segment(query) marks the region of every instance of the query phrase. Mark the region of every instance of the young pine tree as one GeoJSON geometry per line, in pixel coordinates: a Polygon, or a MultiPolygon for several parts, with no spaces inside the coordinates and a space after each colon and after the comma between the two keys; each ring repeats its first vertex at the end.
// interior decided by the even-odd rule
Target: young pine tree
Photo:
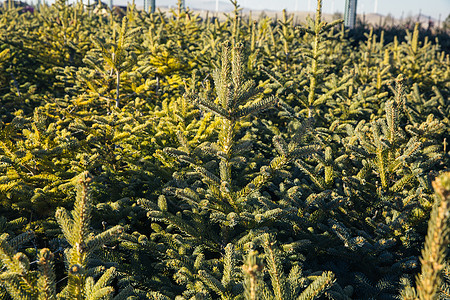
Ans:
{"type": "MultiPolygon", "coordinates": [[[[79,176],[77,187],[77,194],[73,211],[69,213],[65,208],[59,208],[56,213],[56,218],[61,228],[63,235],[69,246],[64,252],[67,275],[67,283],[60,293],[57,293],[57,279],[53,268],[54,254],[47,248],[41,249],[36,262],[38,266],[37,270],[33,268],[27,255],[21,252],[17,252],[18,247],[34,238],[34,233],[26,232],[16,237],[11,239],[7,233],[2,234],[0,238],[0,258],[3,269],[0,275],[0,280],[8,293],[12,298],[18,300],[27,299],[66,299],[89,300],[111,298],[114,288],[110,285],[115,276],[115,268],[111,267],[105,270],[104,266],[95,266],[91,264],[93,253],[104,245],[118,238],[123,231],[122,226],[116,226],[96,235],[90,231],[90,223],[92,204],[89,188],[90,174],[86,172],[79,176]],[[93,276],[98,277],[96,281],[93,276]]],[[[128,287],[116,295],[115,299],[123,299],[128,295],[132,295],[132,290],[128,287]]]]}

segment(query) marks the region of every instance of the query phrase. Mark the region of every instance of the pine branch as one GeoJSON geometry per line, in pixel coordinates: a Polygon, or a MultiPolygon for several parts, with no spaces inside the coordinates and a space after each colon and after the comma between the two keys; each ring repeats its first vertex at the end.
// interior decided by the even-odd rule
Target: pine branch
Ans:
{"type": "Polygon", "coordinates": [[[92,287],[93,282],[88,284],[88,282],[92,282],[89,280],[85,280],[87,281],[86,286],[86,299],[93,300],[99,299],[103,299],[113,292],[114,290],[112,287],[108,286],[114,278],[115,276],[116,269],[114,267],[108,268],[105,273],[102,274],[102,275],[92,287]]]}
{"type": "Polygon", "coordinates": [[[283,300],[287,297],[286,288],[286,284],[282,267],[280,260],[279,255],[273,247],[274,243],[275,244],[269,234],[265,234],[263,237],[263,243],[264,249],[266,256],[266,260],[269,273],[271,278],[272,286],[274,293],[274,298],[279,300],[283,300]]]}
{"type": "Polygon", "coordinates": [[[233,279],[235,275],[235,258],[234,254],[235,250],[234,249],[233,244],[228,244],[225,248],[225,255],[223,259],[224,263],[223,262],[224,268],[223,275],[221,283],[226,288],[232,285],[233,283],[233,279]]]}
{"type": "Polygon", "coordinates": [[[221,282],[204,270],[200,270],[198,273],[203,282],[215,292],[220,295],[222,299],[226,299],[225,296],[225,289],[221,282]]]}
{"type": "Polygon", "coordinates": [[[300,300],[305,300],[316,299],[320,297],[328,288],[330,288],[334,281],[334,274],[331,272],[323,272],[321,276],[317,276],[314,280],[301,294],[297,299],[300,300]]]}
{"type": "Polygon", "coordinates": [[[99,234],[94,237],[87,239],[86,246],[86,251],[89,252],[93,251],[109,243],[114,240],[116,240],[119,235],[124,231],[123,227],[119,225],[116,226],[105,231],[99,234]]]}
{"type": "Polygon", "coordinates": [[[444,173],[433,182],[433,186],[440,199],[440,203],[436,203],[432,210],[427,234],[421,260],[422,267],[420,275],[417,278],[417,293],[420,299],[428,300],[435,299],[441,284],[441,276],[444,264],[445,255],[449,241],[449,226],[448,226],[450,203],[450,173],[444,173]]]}
{"type": "Polygon", "coordinates": [[[45,248],[40,250],[39,259],[38,263],[40,274],[41,275],[38,279],[37,285],[39,292],[38,300],[56,300],[56,277],[53,268],[53,261],[54,257],[53,253],[51,253],[49,249],[45,248]]]}
{"type": "Polygon", "coordinates": [[[258,253],[257,251],[250,251],[247,256],[246,262],[242,267],[243,272],[245,276],[245,280],[244,284],[245,290],[245,300],[253,300],[264,299],[260,297],[261,293],[261,284],[260,279],[263,267],[263,265],[259,262],[257,257],[258,253]]]}

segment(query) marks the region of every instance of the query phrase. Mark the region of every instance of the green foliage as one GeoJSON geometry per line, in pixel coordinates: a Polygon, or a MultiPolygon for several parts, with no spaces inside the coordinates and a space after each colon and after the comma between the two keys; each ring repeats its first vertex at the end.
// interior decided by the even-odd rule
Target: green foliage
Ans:
{"type": "Polygon", "coordinates": [[[447,282],[442,283],[443,275],[445,279],[448,279],[448,264],[444,262],[449,242],[448,213],[448,206],[450,198],[450,173],[446,172],[437,177],[433,184],[436,195],[436,202],[431,214],[428,226],[428,232],[426,238],[424,247],[422,251],[421,263],[422,265],[421,272],[417,277],[417,286],[415,290],[407,280],[403,278],[404,287],[401,294],[402,299],[440,299],[445,298],[448,293],[448,287],[447,282]]]}
{"type": "MultiPolygon", "coordinates": [[[[83,59],[83,61],[88,67],[82,67],[75,71],[72,69],[63,69],[62,71],[73,77],[71,81],[75,83],[71,90],[75,89],[78,94],[85,92],[84,99],[77,99],[81,101],[88,98],[91,102],[94,99],[99,98],[107,103],[106,107],[110,107],[110,101],[115,101],[115,107],[119,107],[121,101],[130,97],[136,93],[124,95],[120,88],[124,85],[123,80],[127,80],[130,82],[137,81],[147,74],[140,73],[138,79],[134,74],[130,72],[136,65],[137,56],[136,53],[140,28],[136,27],[130,30],[129,27],[128,17],[123,17],[121,26],[114,24],[113,31],[109,40],[103,41],[96,37],[91,40],[96,47],[89,51],[83,59]]],[[[126,85],[129,87],[130,83],[126,85]]]]}
{"type": "MultiPolygon", "coordinates": [[[[17,252],[17,248],[34,238],[34,233],[26,232],[10,240],[7,233],[2,234],[0,238],[0,258],[3,269],[0,278],[2,284],[10,296],[14,299],[104,299],[111,296],[114,289],[109,285],[115,276],[115,267],[110,267],[105,272],[105,268],[91,268],[89,262],[94,251],[115,239],[123,232],[122,226],[115,226],[95,236],[89,229],[92,206],[89,190],[90,177],[88,173],[83,173],[78,177],[77,194],[74,210],[70,213],[63,208],[59,208],[56,212],[56,218],[61,228],[64,237],[70,246],[64,250],[68,276],[67,286],[57,295],[57,279],[53,268],[54,254],[47,248],[40,249],[36,262],[38,266],[37,270],[30,269],[30,259],[23,252],[17,252]],[[92,276],[96,276],[104,271],[96,282],[92,276]]],[[[129,289],[126,293],[131,294],[129,289]]]]}
{"type": "Polygon", "coordinates": [[[236,0],[232,14],[214,17],[199,15],[179,4],[178,10],[147,14],[130,4],[123,16],[101,4],[88,5],[58,1],[52,6],[42,5],[33,13],[7,6],[0,10],[0,163],[1,297],[23,299],[360,299],[410,299],[445,298],[448,293],[447,222],[435,211],[446,201],[434,200],[432,183],[437,174],[449,167],[449,55],[433,35],[425,36],[419,25],[406,30],[403,40],[398,29],[369,29],[353,40],[338,21],[323,22],[320,0],[315,15],[303,21],[285,11],[276,19],[244,13],[236,0]],[[424,237],[431,213],[429,230],[436,238],[424,237]]]}
{"type": "Polygon", "coordinates": [[[72,136],[68,131],[58,126],[60,122],[51,122],[55,119],[46,114],[45,110],[37,108],[31,118],[26,118],[22,111],[18,111],[12,122],[2,127],[0,141],[1,152],[0,156],[2,173],[0,187],[1,194],[0,198],[4,206],[22,209],[33,209],[44,215],[52,214],[56,205],[61,205],[67,196],[62,191],[64,185],[68,183],[73,176],[73,172],[61,166],[58,162],[73,156],[71,152],[79,146],[78,140],[72,136]]]}

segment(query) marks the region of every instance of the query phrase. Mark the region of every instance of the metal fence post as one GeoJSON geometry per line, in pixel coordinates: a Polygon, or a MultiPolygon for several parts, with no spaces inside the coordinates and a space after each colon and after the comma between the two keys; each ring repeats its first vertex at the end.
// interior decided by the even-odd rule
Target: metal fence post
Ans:
{"type": "Polygon", "coordinates": [[[156,9],[155,0],[150,0],[150,5],[151,13],[155,13],[155,7],[156,9]]]}
{"type": "Polygon", "coordinates": [[[345,7],[344,19],[344,23],[345,27],[352,28],[354,28],[356,24],[356,18],[357,4],[357,0],[346,0],[345,7]]]}

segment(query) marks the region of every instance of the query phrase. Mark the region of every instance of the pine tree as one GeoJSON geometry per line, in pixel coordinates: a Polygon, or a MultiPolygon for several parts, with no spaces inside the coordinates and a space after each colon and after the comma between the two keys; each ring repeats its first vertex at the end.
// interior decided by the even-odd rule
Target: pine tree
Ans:
{"type": "Polygon", "coordinates": [[[0,199],[5,207],[16,209],[26,209],[44,215],[52,214],[55,207],[68,200],[63,187],[68,184],[75,175],[67,167],[58,163],[65,159],[70,159],[73,154],[69,151],[76,151],[80,144],[78,140],[61,127],[55,117],[46,114],[45,109],[37,108],[32,117],[28,118],[24,116],[22,111],[18,111],[13,121],[0,129],[0,154],[2,175],[0,181],[0,199]]]}
{"type": "Polygon", "coordinates": [[[422,251],[421,264],[421,273],[416,277],[417,284],[416,288],[413,288],[410,281],[403,279],[404,287],[401,293],[402,299],[437,299],[444,298],[448,293],[446,284],[442,285],[442,275],[447,273],[447,269],[448,265],[444,262],[448,245],[449,234],[448,221],[448,202],[450,199],[450,176],[449,172],[441,174],[433,183],[433,187],[436,195],[436,201],[432,211],[428,226],[428,232],[426,238],[424,247],[422,251]]]}
{"type": "MultiPolygon", "coordinates": [[[[68,275],[68,281],[66,286],[57,296],[56,285],[56,278],[53,268],[54,254],[47,248],[41,249],[37,260],[38,270],[31,270],[29,258],[23,253],[15,251],[18,247],[34,238],[33,232],[27,232],[8,240],[9,235],[5,233],[0,238],[0,247],[1,261],[5,268],[1,275],[1,280],[7,291],[14,299],[63,299],[103,299],[115,290],[109,285],[114,277],[115,268],[93,267],[89,263],[95,250],[117,238],[123,231],[122,226],[115,226],[97,235],[91,234],[89,226],[92,207],[92,202],[89,191],[90,176],[87,172],[80,175],[77,187],[77,197],[72,214],[62,207],[56,211],[56,218],[61,228],[64,237],[70,246],[65,251],[66,264],[68,275]],[[97,281],[92,277],[101,274],[97,281]]],[[[126,293],[131,294],[129,288],[126,293]]],[[[120,297],[125,297],[124,293],[120,297]]]]}
{"type": "MultiPolygon", "coordinates": [[[[281,73],[278,69],[269,70],[265,70],[266,74],[275,82],[275,87],[278,94],[286,94],[286,98],[294,105],[299,105],[303,107],[303,117],[315,117],[319,107],[331,99],[334,95],[348,87],[351,83],[351,74],[348,73],[340,78],[335,77],[335,69],[344,67],[348,62],[344,62],[342,66],[335,66],[323,63],[326,57],[333,57],[335,53],[326,53],[327,49],[334,49],[335,46],[332,40],[338,39],[332,28],[343,21],[337,20],[328,24],[322,20],[322,1],[317,1],[317,9],[314,20],[308,17],[306,26],[297,27],[295,32],[288,33],[289,23],[292,23],[292,17],[288,19],[285,11],[283,14],[283,20],[279,21],[280,26],[279,31],[280,37],[283,42],[283,51],[286,62],[290,61],[289,68],[285,65],[285,72],[281,73]],[[294,36],[302,37],[302,41],[308,46],[295,45],[295,41],[294,36]],[[305,65],[304,61],[298,60],[301,56],[311,63],[305,65]],[[302,89],[309,81],[309,86],[306,90],[306,94],[302,89]],[[291,80],[284,79],[289,77],[291,80]]],[[[339,59],[337,58],[332,61],[337,63],[339,59]]]]}
{"type": "MultiPolygon", "coordinates": [[[[23,277],[15,275],[4,265],[0,276],[11,277],[9,290],[34,298],[71,297],[60,292],[68,286],[83,298],[97,289],[97,296],[124,298],[131,292],[142,299],[268,299],[273,298],[392,299],[399,295],[407,299],[422,297],[446,297],[448,287],[447,264],[428,247],[420,260],[428,219],[434,203],[431,180],[449,164],[448,76],[450,69],[446,34],[435,35],[411,24],[408,32],[401,28],[369,28],[356,32],[345,31],[339,22],[324,23],[319,0],[316,15],[303,22],[287,11],[273,18],[248,14],[233,0],[234,12],[225,16],[205,15],[183,8],[149,14],[129,5],[125,18],[101,4],[87,5],[58,1],[30,13],[14,7],[2,7],[0,14],[0,213],[19,225],[5,225],[4,245],[32,228],[34,238],[3,253],[11,268],[22,268],[23,277]],[[71,217],[68,209],[72,204],[79,174],[87,171],[94,176],[88,186],[92,196],[89,229],[78,235],[76,209],[71,217]],[[89,239],[119,223],[128,232],[82,257],[89,239]],[[58,220],[69,233],[66,237],[53,217],[57,205],[67,209],[58,211],[58,220]],[[24,278],[33,284],[29,291],[14,283],[24,278]],[[440,261],[435,270],[426,262],[430,259],[440,261]],[[440,273],[444,275],[440,292],[438,286],[440,273]],[[64,269],[62,250],[67,249],[64,269]],[[87,233],[82,240],[73,238],[87,233]]],[[[11,298],[2,282],[2,297],[11,298]]],[[[445,239],[433,239],[435,244],[446,245],[445,239]]]]}
{"type": "MultiPolygon", "coordinates": [[[[243,78],[243,67],[240,48],[231,49],[226,45],[223,50],[221,67],[213,74],[217,96],[217,101],[211,100],[208,85],[205,92],[197,97],[198,93],[186,94],[200,107],[215,114],[218,119],[218,142],[211,144],[207,143],[201,144],[199,148],[193,148],[183,135],[179,134],[180,149],[167,148],[163,151],[195,170],[192,175],[175,173],[175,186],[166,189],[167,196],[159,196],[157,204],[147,200],[139,200],[148,211],[149,217],[156,221],[162,221],[171,225],[165,230],[154,224],[163,241],[167,244],[166,252],[170,259],[166,265],[176,271],[175,278],[186,286],[185,297],[208,293],[209,288],[226,298],[234,290],[233,285],[227,287],[217,281],[215,272],[198,269],[197,259],[201,258],[203,251],[196,255],[204,247],[210,251],[218,251],[224,243],[252,240],[256,236],[267,231],[268,226],[273,226],[279,222],[292,226],[298,219],[295,215],[295,209],[289,209],[290,201],[276,203],[257,194],[272,179],[283,175],[283,170],[289,163],[317,151],[318,147],[314,145],[301,146],[308,124],[301,127],[288,144],[279,136],[274,136],[274,144],[279,153],[275,158],[271,159],[249,183],[240,188],[235,181],[232,173],[240,172],[240,162],[243,158],[242,154],[251,145],[238,130],[246,129],[239,120],[250,114],[262,110],[275,100],[257,100],[246,105],[244,101],[251,99],[257,95],[259,89],[253,89],[251,81],[245,82],[243,78]],[[207,189],[196,183],[197,189],[187,185],[190,178],[186,176],[199,175],[207,189]],[[197,156],[200,150],[215,158],[204,166],[199,165],[203,156],[197,156]],[[172,194],[187,204],[179,204],[180,209],[177,213],[172,212],[178,205],[171,198],[172,194]],[[218,166],[220,171],[217,176],[207,168],[208,164],[218,166]],[[170,233],[169,227],[177,228],[182,235],[170,233]],[[244,137],[241,141],[235,139],[238,134],[244,137]],[[251,229],[250,233],[243,231],[251,229]]],[[[228,276],[231,267],[226,263],[223,276],[228,276]]],[[[312,295],[319,292],[319,286],[310,287],[312,295]]],[[[227,261],[231,259],[225,254],[227,261]]]]}
{"type": "Polygon", "coordinates": [[[76,74],[76,84],[83,84],[81,89],[89,92],[90,97],[103,99],[107,103],[106,107],[109,107],[111,102],[115,103],[115,107],[119,107],[122,98],[126,99],[134,94],[121,95],[123,87],[121,81],[136,64],[137,59],[135,49],[138,42],[137,38],[140,28],[137,27],[129,29],[129,23],[128,18],[132,18],[132,13],[122,19],[122,24],[118,29],[114,28],[110,38],[104,41],[98,38],[92,39],[95,46],[84,58],[83,61],[88,67],[79,69],[76,74]]]}

